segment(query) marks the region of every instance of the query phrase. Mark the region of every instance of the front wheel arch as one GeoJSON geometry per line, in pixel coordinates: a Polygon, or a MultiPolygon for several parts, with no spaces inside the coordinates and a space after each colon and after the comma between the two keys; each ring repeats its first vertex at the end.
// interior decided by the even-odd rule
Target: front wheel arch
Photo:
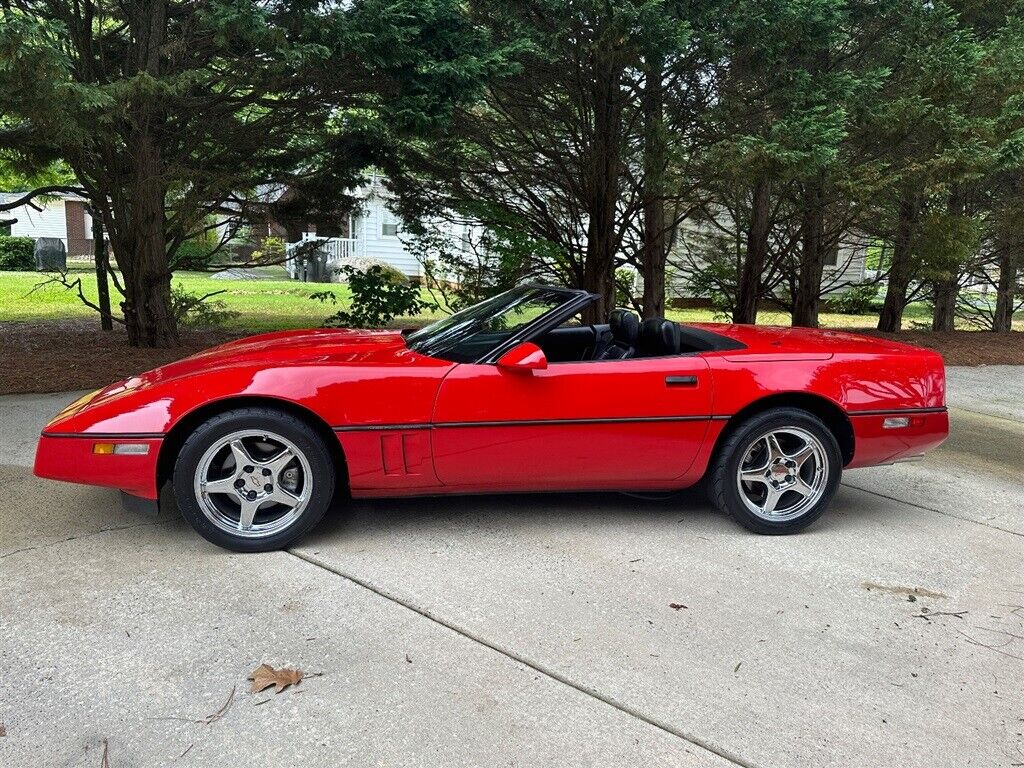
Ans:
{"type": "Polygon", "coordinates": [[[204,404],[181,417],[164,437],[157,460],[157,487],[158,491],[170,482],[179,453],[185,441],[199,425],[220,414],[241,408],[260,407],[280,411],[298,418],[317,433],[329,450],[334,465],[336,481],[335,486],[336,501],[343,500],[348,493],[349,485],[346,459],[341,444],[333,430],[318,414],[292,401],[274,397],[252,396],[233,396],[204,404]]]}

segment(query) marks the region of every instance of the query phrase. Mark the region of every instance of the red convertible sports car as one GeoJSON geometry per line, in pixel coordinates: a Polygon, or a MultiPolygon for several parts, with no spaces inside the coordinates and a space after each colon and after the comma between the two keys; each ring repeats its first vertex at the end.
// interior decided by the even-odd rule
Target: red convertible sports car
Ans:
{"type": "Polygon", "coordinates": [[[262,551],[284,547],[312,529],[337,498],[569,490],[674,491],[704,481],[713,502],[747,528],[766,535],[799,531],[824,513],[845,469],[910,460],[943,442],[948,430],[942,358],[931,351],[836,331],[725,325],[681,325],[616,309],[604,324],[579,323],[579,311],[600,297],[584,292],[528,283],[410,333],[322,329],[261,335],[226,344],[94,392],[67,407],[43,429],[34,470],[40,477],[119,488],[129,506],[155,508],[161,487],[171,482],[181,513],[207,540],[237,551],[262,551]]]}

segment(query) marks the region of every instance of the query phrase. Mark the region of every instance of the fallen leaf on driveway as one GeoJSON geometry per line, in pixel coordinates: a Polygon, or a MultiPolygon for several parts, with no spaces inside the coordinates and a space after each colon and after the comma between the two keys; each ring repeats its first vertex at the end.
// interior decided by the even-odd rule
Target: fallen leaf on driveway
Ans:
{"type": "Polygon", "coordinates": [[[0,723],[0,737],[6,737],[6,729],[3,723],[0,723]]]}
{"type": "Polygon", "coordinates": [[[688,609],[688,606],[680,603],[669,603],[669,607],[677,611],[681,609],[688,609]]]}
{"type": "Polygon", "coordinates": [[[265,663],[259,666],[250,674],[248,679],[252,681],[251,693],[259,692],[273,686],[277,694],[289,686],[299,684],[305,675],[301,670],[289,668],[276,669],[265,663]]]}

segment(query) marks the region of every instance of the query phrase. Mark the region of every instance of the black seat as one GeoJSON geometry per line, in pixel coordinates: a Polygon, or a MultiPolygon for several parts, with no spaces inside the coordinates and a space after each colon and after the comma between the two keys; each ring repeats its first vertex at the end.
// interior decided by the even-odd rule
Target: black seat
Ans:
{"type": "Polygon", "coordinates": [[[605,360],[630,358],[635,352],[640,330],[640,322],[638,316],[629,310],[617,309],[610,313],[608,323],[612,338],[611,342],[595,354],[594,359],[605,360]]]}
{"type": "Polygon", "coordinates": [[[659,357],[679,354],[681,346],[681,334],[679,326],[675,323],[661,318],[650,318],[643,321],[640,327],[637,349],[637,357],[659,357]]]}

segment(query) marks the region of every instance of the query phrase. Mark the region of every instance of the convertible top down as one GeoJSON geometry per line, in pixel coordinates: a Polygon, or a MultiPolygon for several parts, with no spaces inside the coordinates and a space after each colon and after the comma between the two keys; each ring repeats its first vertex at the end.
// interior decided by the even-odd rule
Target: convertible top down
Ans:
{"type": "Polygon", "coordinates": [[[759,534],[802,530],[824,512],[845,469],[912,459],[943,442],[948,432],[943,359],[932,351],[838,331],[707,324],[685,326],[616,309],[603,325],[578,322],[580,310],[600,297],[582,291],[527,283],[411,333],[325,329],[265,334],[232,342],[104,388],[69,405],[44,428],[34,465],[37,476],[121,489],[134,506],[155,507],[162,486],[171,483],[181,512],[206,539],[240,552],[282,548],[312,529],[338,497],[377,497],[494,492],[598,490],[659,491],[683,489],[704,479],[714,504],[759,534]]]}

